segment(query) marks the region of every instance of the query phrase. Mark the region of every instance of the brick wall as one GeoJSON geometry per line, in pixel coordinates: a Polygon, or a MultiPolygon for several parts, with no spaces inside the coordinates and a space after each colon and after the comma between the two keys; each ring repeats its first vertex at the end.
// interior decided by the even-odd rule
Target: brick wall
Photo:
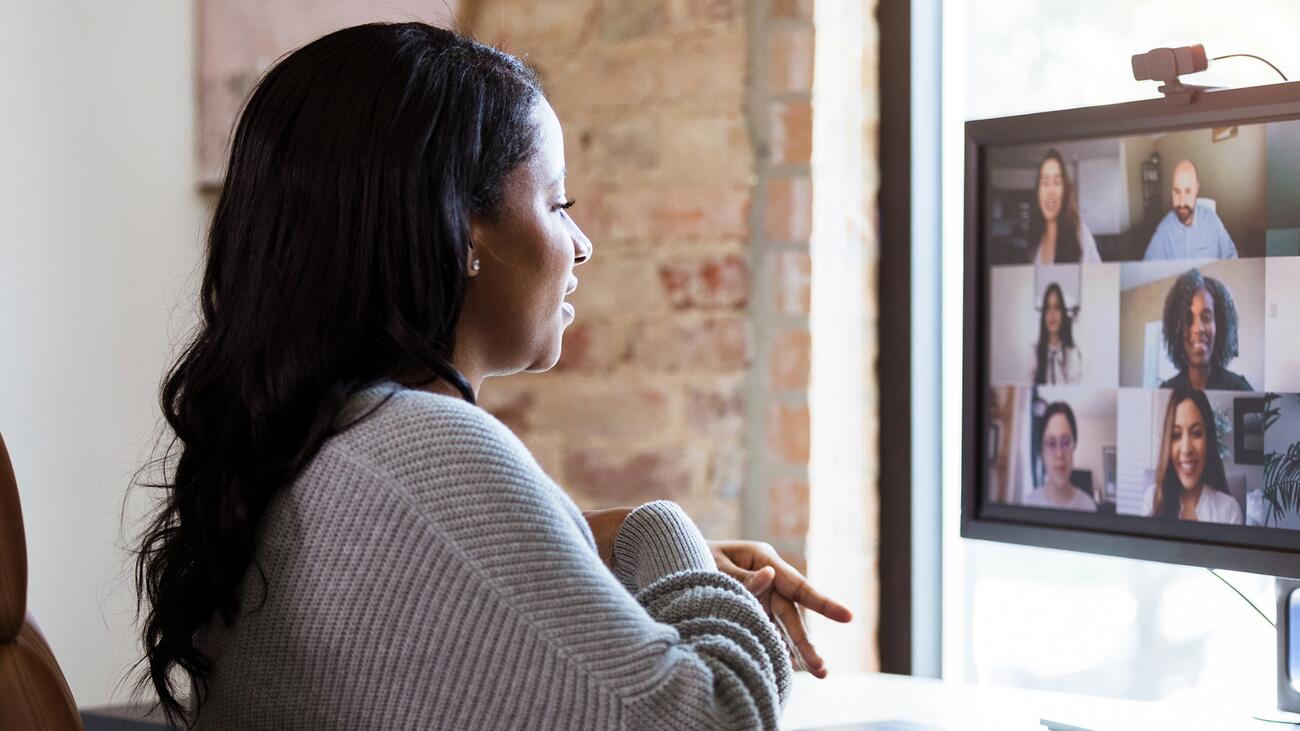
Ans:
{"type": "Polygon", "coordinates": [[[563,357],[553,372],[490,380],[481,401],[520,434],[551,475],[585,508],[634,503],[661,497],[680,501],[708,536],[764,538],[802,564],[808,500],[809,257],[812,42],[811,1],[790,0],[484,0],[466,2],[461,25],[475,37],[525,57],[541,72],[550,100],[564,125],[570,194],[579,202],[572,212],[594,243],[594,258],[577,272],[582,282],[572,299],[578,316],[565,337],[563,357]]]}
{"type": "Polygon", "coordinates": [[[750,35],[751,79],[747,109],[755,132],[756,164],[755,204],[751,217],[751,261],[757,273],[751,316],[758,356],[750,372],[749,480],[746,501],[747,524],[755,528],[755,536],[771,542],[784,557],[804,569],[809,512],[810,413],[808,395],[811,343],[809,329],[811,268],[809,241],[812,229],[812,185],[811,181],[813,50],[812,0],[772,0],[756,3],[750,35]]]}

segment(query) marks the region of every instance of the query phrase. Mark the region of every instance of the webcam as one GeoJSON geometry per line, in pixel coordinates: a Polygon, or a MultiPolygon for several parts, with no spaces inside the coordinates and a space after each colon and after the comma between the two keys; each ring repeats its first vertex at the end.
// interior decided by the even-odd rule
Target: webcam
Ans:
{"type": "Polygon", "coordinates": [[[1169,84],[1179,84],[1179,76],[1206,70],[1208,66],[1208,60],[1203,44],[1172,48],[1157,48],[1142,54],[1133,55],[1131,59],[1134,78],[1139,81],[1148,80],[1160,81],[1169,84]]]}
{"type": "Polygon", "coordinates": [[[1162,82],[1159,90],[1165,97],[1184,103],[1191,103],[1199,92],[1212,91],[1218,88],[1181,83],[1179,76],[1207,70],[1209,62],[1203,45],[1196,44],[1189,46],[1153,49],[1145,53],[1133,55],[1131,61],[1134,78],[1139,81],[1148,80],[1162,82]]]}

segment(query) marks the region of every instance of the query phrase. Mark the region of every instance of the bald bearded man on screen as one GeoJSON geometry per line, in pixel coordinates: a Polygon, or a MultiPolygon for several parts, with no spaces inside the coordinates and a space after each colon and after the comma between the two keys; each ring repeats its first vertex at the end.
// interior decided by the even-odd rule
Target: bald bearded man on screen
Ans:
{"type": "Polygon", "coordinates": [[[1194,163],[1185,159],[1175,164],[1172,177],[1172,209],[1160,220],[1144,256],[1144,260],[1189,259],[1229,259],[1239,257],[1234,242],[1214,210],[1198,201],[1199,189],[1199,173],[1194,163]]]}

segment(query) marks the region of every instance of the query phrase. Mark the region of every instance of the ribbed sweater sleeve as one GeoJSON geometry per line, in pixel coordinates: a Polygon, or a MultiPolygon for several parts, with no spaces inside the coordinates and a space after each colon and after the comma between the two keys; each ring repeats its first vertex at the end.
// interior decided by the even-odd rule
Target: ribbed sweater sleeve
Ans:
{"type": "Polygon", "coordinates": [[[256,599],[229,627],[215,622],[200,638],[214,662],[198,725],[216,728],[775,728],[790,687],[789,659],[764,611],[739,583],[718,572],[699,530],[675,504],[660,501],[640,507],[627,517],[614,546],[615,574],[603,567],[580,511],[546,475],[510,431],[475,405],[419,392],[392,391],[350,428],[329,442],[291,489],[274,501],[261,525],[257,557],[267,582],[264,596],[251,576],[243,586],[256,599]]]}
{"type": "Polygon", "coordinates": [[[655,501],[633,510],[624,521],[615,542],[613,552],[613,573],[627,589],[634,593],[664,576],[681,571],[711,571],[717,568],[707,544],[693,523],[676,504],[666,501],[655,501]]]}

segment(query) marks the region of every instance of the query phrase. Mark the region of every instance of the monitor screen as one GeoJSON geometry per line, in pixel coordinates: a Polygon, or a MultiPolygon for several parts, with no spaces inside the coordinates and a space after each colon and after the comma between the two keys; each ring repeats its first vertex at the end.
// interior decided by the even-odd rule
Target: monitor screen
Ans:
{"type": "Polygon", "coordinates": [[[1300,250],[1300,84],[1237,92],[1215,92],[1190,105],[1161,100],[968,124],[967,186],[967,346],[976,366],[966,381],[967,452],[963,520],[965,535],[1288,575],[1300,570],[1300,250]]]}

